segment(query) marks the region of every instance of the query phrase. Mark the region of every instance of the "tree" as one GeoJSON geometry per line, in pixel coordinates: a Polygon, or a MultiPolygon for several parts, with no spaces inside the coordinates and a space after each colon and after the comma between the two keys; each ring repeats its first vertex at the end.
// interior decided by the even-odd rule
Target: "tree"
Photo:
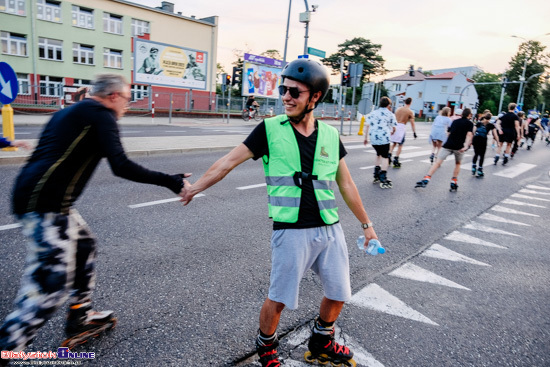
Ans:
{"type": "Polygon", "coordinates": [[[281,56],[279,51],[274,49],[270,49],[260,54],[261,56],[265,56],[273,59],[282,60],[282,56],[281,56]]]}
{"type": "Polygon", "coordinates": [[[541,111],[543,114],[547,114],[550,109],[550,84],[547,80],[544,84],[541,95],[542,99],[542,102],[541,111]]]}
{"type": "MultiPolygon", "coordinates": [[[[482,112],[487,109],[491,111],[495,115],[501,111],[497,111],[500,100],[502,84],[490,84],[488,85],[473,85],[478,93],[479,105],[478,111],[482,112]]],[[[503,80],[501,75],[482,72],[478,72],[471,78],[477,83],[488,82],[492,82],[499,83],[503,80]]],[[[503,105],[506,106],[508,102],[503,103],[503,105]]]]}
{"type": "Polygon", "coordinates": [[[356,37],[351,40],[347,40],[343,43],[338,45],[339,49],[335,54],[321,60],[323,64],[329,66],[333,71],[333,75],[339,74],[340,68],[340,58],[343,57],[346,62],[357,63],[363,63],[362,81],[369,80],[371,76],[383,73],[385,71],[384,64],[385,61],[382,56],[377,53],[381,50],[381,45],[371,43],[371,41],[361,37],[356,37]]]}
{"type": "MultiPolygon", "coordinates": [[[[541,78],[534,77],[530,81],[529,77],[539,73],[543,73],[549,66],[550,55],[543,52],[547,48],[537,41],[529,40],[521,44],[518,51],[509,63],[510,68],[507,73],[508,80],[519,81],[522,74],[524,65],[526,65],[525,79],[530,83],[524,83],[524,110],[537,107],[540,98],[539,97],[541,89],[541,78]]],[[[519,83],[515,84],[511,84],[508,88],[507,93],[511,95],[512,100],[519,101],[519,83]]]]}

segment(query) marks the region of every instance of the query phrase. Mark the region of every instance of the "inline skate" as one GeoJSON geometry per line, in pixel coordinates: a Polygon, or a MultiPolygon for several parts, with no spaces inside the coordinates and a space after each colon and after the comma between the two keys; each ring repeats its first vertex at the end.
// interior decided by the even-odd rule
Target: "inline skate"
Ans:
{"type": "Polygon", "coordinates": [[[380,177],[379,177],[381,169],[381,167],[379,166],[375,166],[374,171],[373,177],[374,176],[373,184],[379,183],[380,181],[380,177]]]}
{"type": "Polygon", "coordinates": [[[508,156],[504,155],[502,163],[503,167],[504,166],[507,164],[509,159],[508,156]]]}
{"type": "Polygon", "coordinates": [[[348,347],[338,344],[334,339],[334,331],[333,329],[329,335],[320,334],[313,331],[310,339],[308,343],[308,350],[304,355],[305,361],[312,364],[317,363],[325,366],[329,361],[332,366],[351,366],[355,367],[357,363],[353,359],[353,354],[348,347]]]}
{"type": "Polygon", "coordinates": [[[387,178],[386,171],[380,171],[379,177],[380,183],[380,187],[383,189],[392,188],[393,186],[392,181],[387,178]]]}
{"type": "Polygon", "coordinates": [[[262,367],[281,367],[281,362],[278,356],[277,347],[279,346],[279,342],[276,337],[275,340],[270,344],[264,344],[256,340],[256,347],[259,358],[259,362],[261,363],[262,367]]]}
{"type": "Polygon", "coordinates": [[[497,164],[499,160],[499,155],[496,155],[494,158],[494,165],[498,165],[497,164]]]}
{"type": "Polygon", "coordinates": [[[477,176],[475,177],[479,178],[483,178],[484,176],[483,168],[481,167],[480,166],[477,170],[477,176]]]}
{"type": "Polygon", "coordinates": [[[395,156],[393,160],[393,168],[401,168],[401,163],[399,161],[399,157],[397,156],[395,156]]]}
{"type": "Polygon", "coordinates": [[[117,321],[113,311],[93,311],[91,307],[91,303],[75,304],[71,306],[68,315],[65,331],[67,339],[62,342],[61,346],[72,349],[77,345],[86,343],[89,339],[97,337],[104,331],[109,331],[115,327],[117,321]]]}
{"type": "Polygon", "coordinates": [[[455,192],[456,192],[458,188],[457,179],[458,178],[454,177],[451,179],[450,186],[450,190],[448,191],[455,192]]]}
{"type": "Polygon", "coordinates": [[[428,184],[431,178],[431,176],[427,175],[423,177],[424,178],[416,183],[415,188],[422,187],[420,188],[425,188],[428,184]]]}
{"type": "Polygon", "coordinates": [[[476,164],[472,164],[472,170],[471,168],[472,175],[475,175],[477,171],[477,167],[476,164]]]}

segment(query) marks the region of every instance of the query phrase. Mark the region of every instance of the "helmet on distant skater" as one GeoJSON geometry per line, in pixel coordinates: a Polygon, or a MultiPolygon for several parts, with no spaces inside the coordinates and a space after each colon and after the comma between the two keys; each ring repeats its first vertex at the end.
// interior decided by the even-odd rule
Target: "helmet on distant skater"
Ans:
{"type": "Polygon", "coordinates": [[[297,59],[287,64],[283,69],[281,76],[284,80],[286,78],[303,83],[309,86],[311,92],[310,97],[317,92],[321,91],[321,96],[316,103],[315,108],[319,102],[321,102],[328,92],[329,84],[329,72],[323,65],[316,61],[309,59],[297,59]]]}

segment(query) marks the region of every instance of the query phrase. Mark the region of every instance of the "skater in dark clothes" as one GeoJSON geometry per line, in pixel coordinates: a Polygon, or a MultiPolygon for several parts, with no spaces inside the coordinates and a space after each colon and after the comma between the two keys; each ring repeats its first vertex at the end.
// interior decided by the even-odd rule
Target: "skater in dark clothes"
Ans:
{"type": "Polygon", "coordinates": [[[426,187],[430,181],[432,176],[450,154],[455,156],[455,167],[453,172],[453,176],[451,180],[451,191],[456,191],[458,187],[457,180],[464,152],[468,149],[471,143],[473,134],[472,135],[473,124],[470,120],[472,117],[471,109],[467,108],[462,111],[462,118],[453,121],[453,122],[449,129],[449,135],[447,140],[442,149],[439,153],[437,159],[423,179],[417,182],[415,187],[426,187]]]}
{"type": "Polygon", "coordinates": [[[487,140],[489,133],[492,133],[495,142],[498,144],[498,135],[495,127],[490,121],[493,116],[489,113],[481,118],[474,128],[473,133],[474,137],[473,138],[472,143],[474,150],[474,155],[472,163],[472,175],[476,175],[477,172],[477,177],[484,177],[483,167],[487,144],[487,140]]]}
{"type": "MultiPolygon", "coordinates": [[[[31,343],[40,327],[70,298],[69,314],[65,330],[68,338],[62,345],[71,348],[73,342],[80,343],[114,325],[116,321],[112,311],[94,312],[92,308],[92,294],[95,287],[95,270],[96,240],[87,224],[73,206],[85,187],[103,156],[107,159],[114,174],[133,181],[166,187],[176,194],[182,194],[184,174],[171,175],[149,170],[128,159],[121,144],[117,122],[127,110],[131,95],[130,85],[118,74],[101,74],[93,83],[92,97],[54,114],[42,132],[38,145],[17,178],[13,191],[13,212],[20,222],[27,237],[28,254],[20,290],[15,301],[15,310],[7,316],[0,330],[0,350],[19,352],[31,343]]],[[[7,365],[8,359],[0,359],[0,365],[7,365]]]]}

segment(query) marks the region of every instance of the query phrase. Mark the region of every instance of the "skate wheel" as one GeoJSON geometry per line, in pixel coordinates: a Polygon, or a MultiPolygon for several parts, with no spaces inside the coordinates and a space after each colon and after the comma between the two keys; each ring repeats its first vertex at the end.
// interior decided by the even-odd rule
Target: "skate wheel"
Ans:
{"type": "Polygon", "coordinates": [[[304,358],[306,362],[311,363],[315,363],[317,359],[313,358],[312,354],[309,350],[304,353],[304,358]]]}

